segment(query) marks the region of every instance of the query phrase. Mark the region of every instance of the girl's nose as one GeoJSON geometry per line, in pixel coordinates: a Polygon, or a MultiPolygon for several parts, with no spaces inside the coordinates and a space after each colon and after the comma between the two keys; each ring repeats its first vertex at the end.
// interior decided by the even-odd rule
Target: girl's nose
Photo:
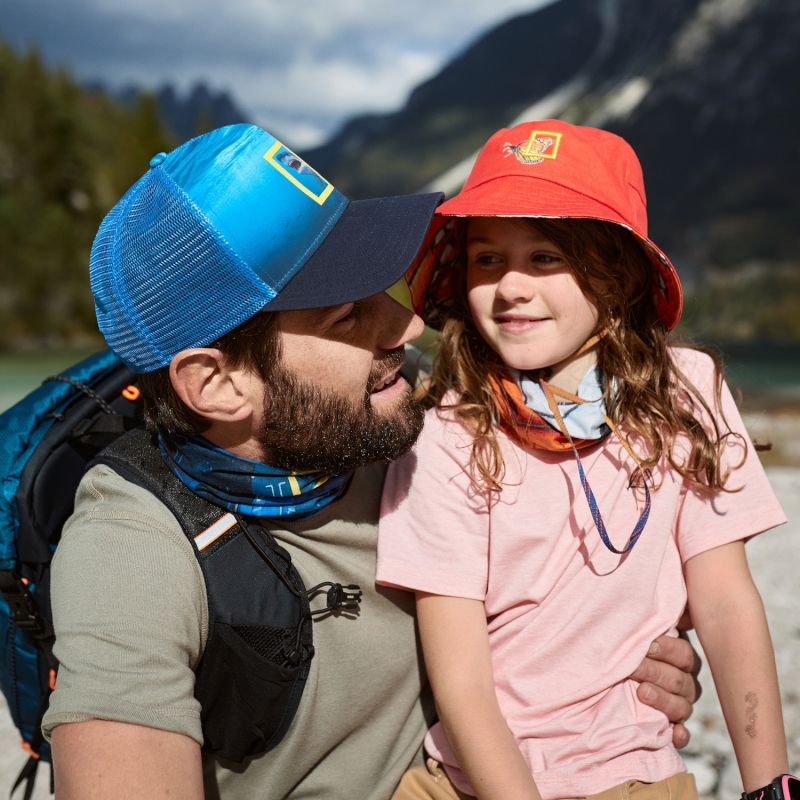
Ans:
{"type": "Polygon", "coordinates": [[[534,292],[534,286],[531,276],[512,268],[505,271],[497,285],[496,292],[496,297],[508,303],[515,303],[526,302],[532,299],[534,292]]]}

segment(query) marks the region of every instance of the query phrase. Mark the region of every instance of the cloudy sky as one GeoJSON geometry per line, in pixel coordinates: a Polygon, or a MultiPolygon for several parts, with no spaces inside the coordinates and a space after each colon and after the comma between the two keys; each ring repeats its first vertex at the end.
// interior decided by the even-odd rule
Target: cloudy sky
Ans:
{"type": "Polygon", "coordinates": [[[345,119],[358,112],[391,110],[402,104],[411,88],[434,73],[482,32],[512,15],[544,5],[553,0],[278,0],[20,0],[0,0],[0,35],[19,49],[35,43],[50,63],[64,64],[82,81],[101,81],[114,89],[133,84],[154,88],[170,81],[184,91],[201,79],[214,88],[229,90],[242,109],[254,120],[279,132],[297,147],[309,146],[325,138],[345,119]]]}

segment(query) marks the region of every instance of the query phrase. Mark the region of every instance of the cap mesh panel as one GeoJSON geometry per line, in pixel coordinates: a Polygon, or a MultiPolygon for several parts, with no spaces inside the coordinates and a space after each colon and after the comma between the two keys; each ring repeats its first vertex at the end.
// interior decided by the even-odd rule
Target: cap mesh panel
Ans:
{"type": "Polygon", "coordinates": [[[160,169],[149,172],[136,184],[102,225],[93,248],[91,270],[99,323],[110,347],[134,369],[145,372],[167,365],[173,356],[182,349],[207,344],[252,316],[268,302],[275,293],[244,267],[210,223],[160,169]]]}

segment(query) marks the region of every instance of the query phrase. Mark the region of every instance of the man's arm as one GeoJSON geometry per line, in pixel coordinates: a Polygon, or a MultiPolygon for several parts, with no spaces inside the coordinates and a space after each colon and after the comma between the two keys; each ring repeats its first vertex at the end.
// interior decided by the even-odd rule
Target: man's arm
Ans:
{"type": "Polygon", "coordinates": [[[52,732],[52,744],[56,800],[156,800],[161,797],[173,800],[200,800],[204,797],[200,748],[196,741],[181,734],[132,724],[101,720],[58,725],[52,732]]]}
{"type": "Polygon", "coordinates": [[[203,796],[199,748],[202,741],[200,706],[194,696],[195,668],[204,647],[207,609],[202,572],[177,519],[148,492],[126,481],[105,466],[97,466],[83,477],[76,498],[76,512],[66,525],[51,568],[53,621],[56,633],[55,655],[60,661],[58,679],[42,724],[53,746],[56,792],[60,800],[173,798],[197,800],[203,796]]]}
{"type": "Polygon", "coordinates": [[[701,666],[700,659],[689,642],[684,639],[662,635],[652,643],[649,654],[630,678],[641,682],[636,693],[642,702],[664,713],[673,724],[673,744],[680,749],[688,744],[691,735],[683,724],[692,714],[693,705],[701,695],[701,688],[696,678],[701,666]]]}

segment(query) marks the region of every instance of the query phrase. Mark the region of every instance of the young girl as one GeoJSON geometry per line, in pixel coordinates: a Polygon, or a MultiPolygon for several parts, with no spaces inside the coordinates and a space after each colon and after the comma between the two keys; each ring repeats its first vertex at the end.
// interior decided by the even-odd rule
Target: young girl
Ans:
{"type": "Polygon", "coordinates": [[[578,798],[601,794],[609,800],[681,800],[697,796],[663,715],[639,702],[631,675],[655,637],[674,628],[687,603],[713,674],[747,793],[764,786],[788,769],[774,657],[761,601],[748,570],[743,541],[785,521],[716,363],[708,354],[668,340],[683,308],[678,278],[667,257],[648,239],[642,169],[629,145],[613,134],[550,120],[498,131],[484,147],[461,194],[440,207],[443,225],[408,282],[416,309],[443,334],[426,396],[434,405],[417,448],[390,468],[383,500],[377,581],[416,592],[421,639],[440,718],[427,737],[428,767],[409,772],[396,798],[478,797],[483,800],[578,798]]]}

